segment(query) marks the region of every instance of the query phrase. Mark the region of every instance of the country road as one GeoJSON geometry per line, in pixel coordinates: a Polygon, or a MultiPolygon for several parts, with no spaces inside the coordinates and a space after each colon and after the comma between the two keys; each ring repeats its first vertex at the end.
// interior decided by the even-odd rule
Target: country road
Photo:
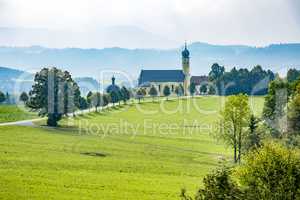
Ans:
{"type": "MultiPolygon", "coordinates": [[[[47,119],[47,117],[41,117],[43,118],[38,118],[26,120],[16,121],[12,122],[8,122],[0,123],[0,126],[13,126],[17,125],[22,126],[37,126],[33,123],[36,122],[38,122],[47,119]]],[[[75,114],[75,115],[84,114],[92,112],[96,111],[95,110],[95,108],[91,108],[89,109],[76,111],[75,114]]],[[[111,103],[104,107],[98,107],[99,110],[107,109],[108,108],[113,107],[113,104],[111,103]]],[[[127,105],[138,103],[139,102],[134,102],[131,101],[127,102],[127,105]]],[[[73,117],[73,113],[68,114],[68,117],[72,118],[73,117]]],[[[183,96],[185,97],[181,97],[181,99],[186,98],[191,98],[191,96],[183,96]]],[[[145,100],[142,102],[152,102],[151,98],[148,98],[149,101],[145,101],[145,100]]],[[[170,100],[179,99],[177,98],[172,97],[168,99],[170,100]]],[[[159,99],[159,101],[166,101],[166,99],[159,99]]],[[[118,105],[117,103],[114,105],[118,105]]]]}

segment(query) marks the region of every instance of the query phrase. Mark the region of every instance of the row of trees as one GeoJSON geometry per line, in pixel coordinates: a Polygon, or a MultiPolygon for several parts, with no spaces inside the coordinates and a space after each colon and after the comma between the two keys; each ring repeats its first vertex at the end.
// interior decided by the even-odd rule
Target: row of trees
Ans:
{"type": "Polygon", "coordinates": [[[102,94],[98,92],[93,93],[89,92],[86,97],[82,97],[79,88],[77,84],[72,78],[70,73],[53,67],[54,68],[45,68],[36,74],[34,78],[34,84],[29,94],[23,93],[20,96],[20,100],[25,102],[28,107],[35,110],[38,110],[40,116],[48,116],[47,125],[52,126],[57,126],[57,122],[61,119],[63,115],[67,115],[71,113],[75,116],[75,111],[79,109],[82,110],[93,107],[94,107],[97,112],[99,107],[104,107],[111,103],[114,105],[123,101],[126,105],[126,103],[130,98],[130,91],[126,87],[122,87],[120,91],[113,91],[108,94],[102,94]]]}
{"type": "Polygon", "coordinates": [[[4,103],[9,104],[13,103],[14,101],[14,100],[7,91],[4,95],[4,93],[0,91],[0,104],[4,103]]]}
{"type": "Polygon", "coordinates": [[[267,95],[265,101],[263,112],[263,117],[267,124],[273,137],[281,138],[287,140],[287,142],[298,143],[300,144],[300,81],[300,71],[293,69],[289,69],[288,75],[286,79],[278,78],[271,82],[269,86],[269,90],[267,95]]]}
{"type": "Polygon", "coordinates": [[[217,93],[220,95],[232,95],[241,93],[251,95],[263,95],[267,93],[268,89],[268,83],[274,79],[275,75],[272,71],[268,70],[267,71],[263,70],[261,66],[257,65],[250,71],[246,68],[238,69],[234,68],[230,70],[232,71],[226,72],[224,67],[219,65],[218,63],[213,64],[209,73],[209,80],[214,84],[217,89],[217,93]]]}
{"type": "Polygon", "coordinates": [[[292,68],[285,79],[277,78],[269,84],[268,93],[265,99],[263,114],[261,119],[254,117],[249,108],[248,99],[247,95],[240,94],[228,97],[224,108],[221,113],[221,128],[217,136],[225,140],[234,150],[234,162],[241,165],[226,165],[209,174],[203,179],[204,187],[198,190],[194,198],[190,197],[183,188],[181,195],[182,200],[195,200],[226,199],[230,200],[249,199],[261,199],[265,200],[274,199],[285,199],[289,200],[300,199],[300,159],[298,150],[300,145],[299,139],[300,135],[300,72],[292,68]],[[243,154],[243,162],[240,162],[243,154]]]}

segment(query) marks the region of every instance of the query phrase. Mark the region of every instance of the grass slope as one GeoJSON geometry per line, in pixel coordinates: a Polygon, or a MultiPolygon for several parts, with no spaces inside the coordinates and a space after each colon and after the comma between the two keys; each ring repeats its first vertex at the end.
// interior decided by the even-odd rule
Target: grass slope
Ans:
{"type": "MultiPolygon", "coordinates": [[[[146,103],[135,106],[124,106],[118,109],[113,108],[100,114],[94,113],[63,122],[61,128],[21,127],[0,127],[0,199],[141,199],[177,199],[181,188],[185,187],[192,191],[196,190],[201,184],[203,176],[218,165],[220,155],[231,160],[231,151],[220,144],[216,143],[209,133],[216,120],[217,113],[223,102],[222,98],[214,97],[203,97],[194,99],[164,102],[162,107],[159,103],[146,103]],[[137,125],[135,129],[125,128],[125,123],[137,125]],[[169,124],[179,124],[169,131],[166,127],[169,124]],[[150,124],[157,124],[161,129],[151,127],[150,124]],[[145,125],[145,119],[151,122],[145,125]],[[196,111],[197,106],[202,112],[196,111]],[[156,113],[147,113],[151,111],[156,113]]],[[[262,98],[254,98],[255,105],[255,112],[259,115],[263,103],[262,98]]]]}
{"type": "Polygon", "coordinates": [[[26,109],[21,108],[23,107],[19,107],[16,105],[0,105],[0,123],[7,122],[17,121],[29,119],[37,118],[37,114],[35,113],[26,111],[26,109]]]}

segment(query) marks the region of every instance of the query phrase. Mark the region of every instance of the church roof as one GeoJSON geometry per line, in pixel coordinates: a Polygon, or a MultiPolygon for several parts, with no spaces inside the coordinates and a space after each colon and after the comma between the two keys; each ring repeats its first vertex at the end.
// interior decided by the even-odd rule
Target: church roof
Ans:
{"type": "Polygon", "coordinates": [[[185,76],[182,70],[142,70],[140,74],[138,82],[139,86],[146,83],[153,82],[184,82],[185,76]]]}
{"type": "Polygon", "coordinates": [[[190,81],[192,84],[192,82],[196,84],[194,85],[199,85],[204,82],[208,82],[208,76],[192,76],[190,81]]]}

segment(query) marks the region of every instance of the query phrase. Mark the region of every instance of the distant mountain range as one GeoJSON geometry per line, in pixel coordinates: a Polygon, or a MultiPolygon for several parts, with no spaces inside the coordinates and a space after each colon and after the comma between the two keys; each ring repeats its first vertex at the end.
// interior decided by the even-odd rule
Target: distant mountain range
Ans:
{"type": "MultiPolygon", "coordinates": [[[[34,74],[29,73],[25,71],[18,70],[5,67],[0,67],[0,91],[4,92],[5,93],[7,92],[11,94],[15,94],[17,95],[24,91],[27,92],[31,90],[34,78],[34,74]]],[[[98,91],[99,89],[99,82],[94,79],[90,77],[77,77],[73,79],[78,83],[78,84],[83,95],[86,95],[88,91],[98,91]]]]}
{"type": "MultiPolygon", "coordinates": [[[[41,67],[50,66],[56,66],[70,71],[75,76],[84,76],[93,77],[98,80],[104,70],[112,70],[125,72],[132,79],[136,79],[141,69],[181,69],[181,48],[163,50],[159,49],[136,49],[116,48],[92,49],[70,48],[57,49],[38,46],[32,46],[30,47],[0,47],[0,65],[5,66],[12,66],[15,68],[32,72],[38,71],[41,67]]],[[[208,73],[212,64],[216,62],[225,66],[227,70],[233,67],[239,68],[244,67],[249,68],[259,64],[265,68],[270,69],[276,72],[285,67],[292,67],[300,69],[300,44],[275,44],[264,47],[256,47],[237,45],[213,45],[205,43],[196,42],[188,45],[191,55],[191,71],[193,75],[203,75],[208,73]]]]}

